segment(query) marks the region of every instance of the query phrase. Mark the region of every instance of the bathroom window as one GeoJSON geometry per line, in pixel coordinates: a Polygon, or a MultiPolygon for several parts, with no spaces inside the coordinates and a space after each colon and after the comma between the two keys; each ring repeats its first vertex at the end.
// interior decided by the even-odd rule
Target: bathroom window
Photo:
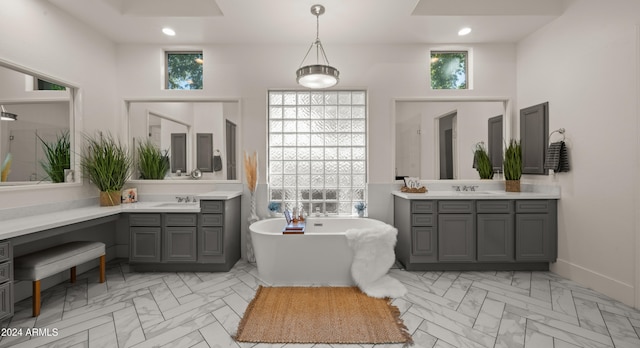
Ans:
{"type": "Polygon", "coordinates": [[[349,91],[268,91],[268,171],[269,197],[271,201],[283,202],[285,208],[302,207],[311,214],[317,211],[338,214],[350,215],[355,213],[354,203],[366,201],[367,152],[366,121],[366,92],[361,90],[349,91]]]}
{"type": "Polygon", "coordinates": [[[203,55],[201,51],[197,51],[195,52],[166,52],[165,61],[166,70],[165,83],[165,88],[175,90],[188,90],[203,89],[203,55]]]}
{"type": "Polygon", "coordinates": [[[35,88],[33,89],[38,90],[51,90],[62,91],[66,90],[66,87],[41,79],[37,78],[33,78],[35,79],[35,84],[34,82],[35,88]]]}
{"type": "Polygon", "coordinates": [[[468,83],[467,79],[468,71],[468,51],[431,51],[430,64],[430,69],[431,85],[432,89],[468,89],[468,83]]]}

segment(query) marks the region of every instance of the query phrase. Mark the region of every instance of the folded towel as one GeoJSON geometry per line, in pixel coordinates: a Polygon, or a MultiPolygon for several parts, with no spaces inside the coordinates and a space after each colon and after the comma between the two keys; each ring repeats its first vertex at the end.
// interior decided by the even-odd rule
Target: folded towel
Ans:
{"type": "Polygon", "coordinates": [[[220,155],[214,155],[213,158],[213,170],[214,172],[221,171],[222,169],[222,160],[220,155]]]}
{"type": "Polygon", "coordinates": [[[554,170],[554,172],[569,172],[569,166],[567,150],[564,141],[559,141],[550,144],[546,156],[544,165],[544,169],[548,170],[549,169],[554,170]]]}

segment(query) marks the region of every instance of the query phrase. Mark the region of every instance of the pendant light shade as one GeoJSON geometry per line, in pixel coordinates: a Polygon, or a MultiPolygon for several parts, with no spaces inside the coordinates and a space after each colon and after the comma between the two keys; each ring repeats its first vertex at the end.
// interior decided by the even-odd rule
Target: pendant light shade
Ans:
{"type": "Polygon", "coordinates": [[[17,115],[6,111],[3,105],[0,105],[0,120],[5,121],[16,121],[17,119],[17,115]]]}
{"type": "Polygon", "coordinates": [[[336,85],[339,80],[339,71],[335,68],[330,66],[321,42],[319,38],[319,16],[325,12],[324,6],[320,5],[313,5],[311,8],[311,13],[316,16],[317,24],[317,33],[315,41],[311,45],[302,61],[301,66],[296,72],[297,78],[297,83],[307,88],[318,89],[331,87],[336,85]],[[315,45],[316,51],[316,64],[304,65],[306,59],[315,45]],[[325,64],[321,64],[321,56],[325,64]]]}

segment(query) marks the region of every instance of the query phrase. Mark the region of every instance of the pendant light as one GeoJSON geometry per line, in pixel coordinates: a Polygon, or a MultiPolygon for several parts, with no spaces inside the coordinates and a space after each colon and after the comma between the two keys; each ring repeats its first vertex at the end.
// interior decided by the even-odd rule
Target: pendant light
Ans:
{"type": "Polygon", "coordinates": [[[0,105],[0,120],[5,121],[16,121],[17,119],[17,115],[6,111],[3,105],[0,105]]]}
{"type": "Polygon", "coordinates": [[[311,8],[311,13],[316,16],[317,26],[316,39],[311,45],[302,61],[301,66],[296,72],[298,84],[308,88],[317,89],[326,88],[334,86],[338,83],[339,77],[339,71],[335,68],[330,66],[321,42],[319,38],[319,16],[325,12],[324,6],[320,5],[313,5],[311,8]],[[316,52],[316,64],[307,65],[303,66],[306,59],[315,45],[316,52]],[[325,64],[320,64],[320,58],[322,57],[325,64]]]}

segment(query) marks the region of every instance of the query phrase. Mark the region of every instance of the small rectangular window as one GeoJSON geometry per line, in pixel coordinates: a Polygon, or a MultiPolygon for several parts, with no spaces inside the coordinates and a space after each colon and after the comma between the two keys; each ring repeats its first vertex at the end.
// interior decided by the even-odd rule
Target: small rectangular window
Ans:
{"type": "Polygon", "coordinates": [[[37,78],[36,79],[36,90],[51,90],[62,91],[66,90],[66,87],[44,80],[37,78]]]}
{"type": "Polygon", "coordinates": [[[468,51],[431,51],[430,63],[431,89],[468,89],[468,84],[467,76],[468,68],[468,51]]]}
{"type": "Polygon", "coordinates": [[[203,89],[203,55],[201,51],[196,52],[166,52],[166,89],[179,90],[186,90],[203,89]]]}

